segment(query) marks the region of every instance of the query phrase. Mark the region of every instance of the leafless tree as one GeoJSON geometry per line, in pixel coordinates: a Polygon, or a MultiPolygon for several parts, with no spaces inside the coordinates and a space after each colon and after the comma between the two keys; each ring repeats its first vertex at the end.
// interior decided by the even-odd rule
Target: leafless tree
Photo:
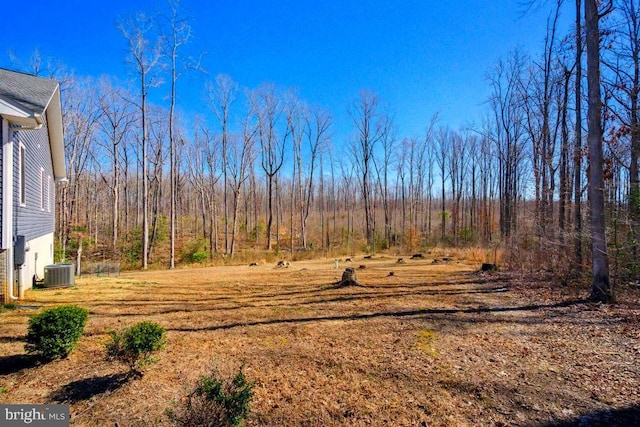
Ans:
{"type": "Polygon", "coordinates": [[[525,116],[524,128],[531,143],[531,152],[535,190],[535,216],[536,234],[541,241],[549,237],[548,232],[554,231],[553,222],[553,201],[555,190],[557,165],[556,146],[559,120],[554,120],[554,112],[560,112],[555,95],[558,91],[561,80],[561,73],[556,55],[557,37],[557,25],[560,14],[560,0],[559,0],[547,19],[547,29],[545,37],[543,54],[540,59],[533,61],[526,74],[521,76],[519,91],[524,101],[522,105],[525,116]]]}
{"type": "Polygon", "coordinates": [[[160,66],[161,52],[161,47],[159,39],[154,43],[149,40],[153,30],[153,22],[145,14],[139,14],[135,18],[118,24],[118,27],[126,40],[128,45],[128,61],[138,80],[139,102],[136,104],[140,112],[141,128],[141,137],[142,189],[142,269],[148,268],[149,246],[149,193],[147,155],[148,133],[147,101],[150,89],[161,83],[156,72],[160,66]]]}
{"type": "Polygon", "coordinates": [[[272,245],[272,231],[273,223],[274,185],[278,174],[283,166],[286,142],[290,135],[290,130],[286,125],[284,131],[278,127],[283,109],[282,102],[277,93],[275,86],[271,84],[264,84],[249,95],[255,117],[258,125],[258,138],[261,150],[261,165],[267,179],[267,225],[266,229],[267,243],[266,248],[271,251],[272,245]]]}
{"type": "Polygon", "coordinates": [[[462,211],[461,202],[466,182],[467,168],[469,159],[467,155],[468,149],[468,139],[456,131],[451,134],[450,144],[449,167],[451,190],[451,202],[452,208],[451,219],[453,243],[457,245],[460,232],[462,211]]]}
{"type": "Polygon", "coordinates": [[[304,249],[308,248],[307,225],[311,211],[314,192],[314,181],[319,158],[327,147],[331,122],[331,115],[319,108],[310,108],[296,99],[290,99],[287,108],[287,121],[292,140],[294,160],[293,165],[294,175],[292,190],[297,187],[298,199],[298,210],[300,214],[301,244],[304,249]]]}
{"type": "Polygon", "coordinates": [[[390,169],[393,167],[392,160],[395,156],[396,146],[396,134],[391,119],[387,118],[388,121],[385,127],[381,140],[381,158],[379,159],[374,155],[373,159],[379,191],[381,196],[384,220],[384,239],[386,247],[391,246],[392,234],[392,217],[390,183],[390,169]]]}
{"type": "Polygon", "coordinates": [[[500,231],[503,238],[509,240],[516,228],[518,191],[519,178],[524,149],[524,120],[523,107],[520,100],[521,94],[519,90],[524,66],[524,59],[520,51],[513,51],[506,60],[499,60],[489,78],[492,88],[490,103],[493,115],[492,119],[493,125],[484,136],[492,141],[495,145],[498,162],[499,195],[500,199],[500,231]]]}
{"type": "MultiPolygon", "coordinates": [[[[116,250],[118,245],[120,222],[119,214],[120,210],[120,194],[122,183],[123,164],[122,166],[123,153],[136,121],[132,106],[127,100],[130,96],[124,89],[104,79],[100,86],[101,96],[99,100],[99,106],[101,113],[98,124],[103,138],[98,138],[98,142],[105,154],[104,158],[108,159],[111,167],[109,188],[112,196],[112,205],[110,211],[112,215],[112,250],[116,250]]],[[[104,177],[105,183],[108,178],[104,177]]]]}
{"type": "Polygon", "coordinates": [[[616,0],[618,14],[614,27],[614,36],[609,54],[602,59],[610,77],[604,79],[605,97],[612,99],[608,104],[607,112],[614,123],[607,137],[610,147],[622,146],[625,159],[617,159],[624,163],[624,167],[628,170],[629,182],[627,204],[631,226],[631,234],[633,258],[637,259],[638,249],[637,241],[640,234],[640,183],[639,168],[640,146],[640,4],[635,0],[616,0]]]}
{"type": "Polygon", "coordinates": [[[150,212],[149,245],[148,253],[150,260],[157,243],[165,237],[159,233],[164,230],[160,230],[162,212],[167,212],[163,210],[165,195],[165,181],[164,176],[167,160],[168,148],[168,124],[165,119],[166,115],[166,110],[156,106],[149,108],[148,115],[149,147],[148,165],[149,201],[150,212]]]}
{"type": "Polygon", "coordinates": [[[593,301],[608,302],[613,301],[613,289],[610,282],[609,271],[609,263],[605,230],[604,189],[603,167],[602,126],[602,109],[600,63],[600,37],[599,22],[602,16],[610,11],[612,4],[606,1],[602,11],[598,10],[598,0],[585,0],[585,18],[587,62],[588,104],[588,130],[587,141],[589,149],[589,197],[592,256],[592,271],[593,277],[591,293],[589,299],[593,301]]]}
{"type": "Polygon", "coordinates": [[[65,88],[62,107],[63,111],[66,162],[69,178],[69,183],[61,188],[59,197],[61,210],[59,232],[59,240],[62,245],[62,258],[66,258],[66,246],[71,236],[72,225],[80,222],[78,216],[78,205],[80,201],[81,187],[84,180],[88,165],[93,157],[95,137],[101,112],[97,107],[99,95],[92,80],[82,80],[75,78],[69,78],[67,87],[65,88]]]}
{"type": "Polygon", "coordinates": [[[438,146],[436,160],[440,173],[441,195],[441,209],[440,213],[441,221],[441,234],[440,238],[444,241],[446,234],[446,221],[447,217],[446,206],[446,187],[448,159],[451,145],[451,130],[446,127],[441,127],[438,132],[437,136],[438,146]]]}
{"type": "Polygon", "coordinates": [[[229,75],[220,74],[216,76],[214,84],[208,84],[206,88],[208,96],[209,104],[216,116],[221,129],[221,146],[222,168],[223,190],[223,204],[225,253],[229,253],[230,249],[229,222],[229,213],[228,190],[229,184],[227,159],[229,147],[231,111],[232,106],[237,96],[238,86],[229,75]]]}
{"type": "Polygon", "coordinates": [[[575,61],[574,96],[575,126],[574,137],[573,160],[574,179],[573,182],[574,204],[574,222],[573,226],[574,234],[574,261],[576,267],[582,265],[582,157],[583,153],[582,132],[582,60],[583,50],[582,17],[581,8],[582,0],[575,0],[575,61]]]}
{"type": "Polygon", "coordinates": [[[355,141],[350,145],[360,181],[364,207],[366,239],[368,245],[373,249],[375,245],[375,217],[373,192],[374,188],[374,167],[373,163],[375,148],[383,139],[389,128],[389,121],[387,116],[381,112],[377,95],[370,91],[364,90],[360,92],[359,99],[353,102],[349,110],[349,114],[356,127],[355,141]]]}
{"type": "Polygon", "coordinates": [[[162,37],[163,43],[163,55],[168,59],[170,79],[170,97],[168,133],[169,139],[170,186],[170,252],[169,269],[175,269],[175,263],[176,206],[176,190],[178,178],[176,152],[177,136],[175,118],[175,112],[177,100],[177,82],[188,65],[181,57],[179,53],[184,45],[190,41],[191,35],[191,27],[187,19],[180,15],[180,0],[172,0],[169,2],[170,14],[166,18],[168,28],[164,32],[162,37]]]}
{"type": "MultiPolygon", "coordinates": [[[[258,132],[257,125],[252,123],[250,115],[247,114],[244,121],[242,135],[238,138],[234,138],[230,139],[229,150],[229,158],[227,164],[232,194],[233,202],[230,255],[233,256],[237,242],[238,215],[240,204],[240,192],[248,178],[252,175],[250,173],[253,169],[253,163],[255,159],[255,140],[258,132]]],[[[248,211],[245,215],[245,222],[248,218],[248,211]]],[[[248,194],[244,197],[248,200],[248,194]]]]}

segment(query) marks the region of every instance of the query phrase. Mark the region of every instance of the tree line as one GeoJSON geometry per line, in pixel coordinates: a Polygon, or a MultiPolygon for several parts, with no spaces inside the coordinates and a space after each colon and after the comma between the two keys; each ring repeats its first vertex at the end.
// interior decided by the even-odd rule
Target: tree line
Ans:
{"type": "Polygon", "coordinates": [[[454,130],[433,116],[421,137],[402,137],[380,97],[373,90],[362,90],[346,108],[354,131],[348,140],[333,140],[333,114],[300,98],[295,90],[268,83],[249,89],[220,73],[203,87],[209,107],[207,114],[193,118],[179,117],[181,76],[198,72],[198,59],[186,59],[181,51],[192,39],[189,21],[183,18],[176,2],[161,19],[141,15],[119,24],[134,82],[123,82],[109,76],[96,79],[57,74],[63,88],[65,137],[69,182],[58,190],[56,234],[60,256],[71,258],[84,246],[96,258],[115,260],[146,268],[150,263],[174,268],[176,262],[233,257],[246,250],[283,251],[294,257],[316,250],[326,254],[393,249],[415,251],[434,245],[502,247],[508,265],[565,271],[566,278],[592,268],[594,300],[612,299],[608,258],[613,255],[615,279],[636,278],[638,271],[638,226],[640,207],[638,96],[640,92],[640,8],[635,0],[580,1],[571,6],[559,0],[550,7],[546,36],[538,53],[517,49],[497,60],[486,76],[491,92],[483,121],[454,130]],[[575,13],[575,25],[568,34],[561,34],[557,26],[561,13],[575,13]],[[167,101],[149,102],[165,93],[167,101]]]}

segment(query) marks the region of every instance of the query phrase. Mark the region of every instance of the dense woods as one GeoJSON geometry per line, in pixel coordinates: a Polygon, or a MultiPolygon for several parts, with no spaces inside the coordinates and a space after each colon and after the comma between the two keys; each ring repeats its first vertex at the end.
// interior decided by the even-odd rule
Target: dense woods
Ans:
{"type": "Polygon", "coordinates": [[[640,7],[635,0],[576,3],[548,3],[547,34],[536,53],[515,49],[485,73],[490,92],[484,120],[456,130],[439,121],[436,112],[425,124],[424,136],[403,136],[394,125],[394,117],[372,88],[353,95],[353,102],[338,113],[308,103],[293,90],[268,83],[249,89],[227,75],[217,75],[201,89],[210,107],[197,116],[181,117],[181,75],[200,72],[198,61],[181,56],[180,49],[192,39],[189,23],[175,6],[159,19],[142,15],[120,24],[131,81],[119,81],[106,75],[98,79],[56,72],[62,83],[69,183],[58,188],[58,258],[75,259],[79,250],[92,261],[116,261],[132,267],[173,267],[179,263],[245,259],[249,251],[257,257],[301,257],[387,250],[420,251],[434,245],[482,247],[489,253],[500,249],[503,264],[513,268],[556,270],[563,281],[574,280],[593,265],[595,300],[610,299],[609,268],[612,282],[637,278],[640,207],[638,157],[640,150],[638,98],[640,91],[640,7]],[[348,114],[352,124],[352,136],[338,141],[332,131],[333,114],[348,114]],[[575,14],[575,26],[565,35],[558,30],[559,14],[575,14]]]}

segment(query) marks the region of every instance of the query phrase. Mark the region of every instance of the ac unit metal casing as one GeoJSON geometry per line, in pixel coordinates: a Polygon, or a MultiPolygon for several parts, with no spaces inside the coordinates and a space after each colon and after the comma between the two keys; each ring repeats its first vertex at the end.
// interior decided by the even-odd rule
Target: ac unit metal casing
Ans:
{"type": "Polygon", "coordinates": [[[44,287],[54,287],[75,286],[75,264],[55,264],[53,265],[44,266],[44,287]]]}

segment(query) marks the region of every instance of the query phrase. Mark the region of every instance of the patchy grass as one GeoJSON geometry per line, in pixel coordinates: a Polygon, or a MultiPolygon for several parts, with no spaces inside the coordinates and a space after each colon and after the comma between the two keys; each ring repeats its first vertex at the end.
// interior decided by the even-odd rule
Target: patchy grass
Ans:
{"type": "Polygon", "coordinates": [[[436,338],[435,331],[428,329],[418,331],[417,347],[426,353],[432,356],[437,356],[438,352],[434,345],[434,342],[436,338]]]}
{"type": "Polygon", "coordinates": [[[334,270],[334,259],[293,262],[289,269],[275,269],[275,262],[250,266],[233,266],[129,273],[113,278],[81,278],[74,289],[29,291],[23,304],[45,307],[73,303],[91,311],[85,332],[74,352],[66,359],[39,365],[23,352],[30,310],[19,309],[1,314],[0,325],[0,403],[36,403],[63,402],[71,404],[71,425],[169,425],[166,409],[183,400],[191,386],[214,365],[223,376],[230,377],[243,361],[248,381],[257,381],[246,426],[389,426],[539,425],[591,418],[610,424],[638,419],[640,381],[637,372],[640,336],[638,290],[622,292],[622,303],[610,307],[563,300],[564,290],[540,280],[526,280],[504,274],[479,275],[479,264],[455,256],[452,262],[432,264],[431,256],[397,265],[395,257],[378,255],[369,260],[358,257],[334,270]],[[142,379],[130,380],[121,366],[104,361],[107,331],[130,326],[141,321],[153,321],[167,329],[167,346],[142,379]],[[367,265],[357,276],[364,287],[334,288],[346,266],[367,265]]]}

